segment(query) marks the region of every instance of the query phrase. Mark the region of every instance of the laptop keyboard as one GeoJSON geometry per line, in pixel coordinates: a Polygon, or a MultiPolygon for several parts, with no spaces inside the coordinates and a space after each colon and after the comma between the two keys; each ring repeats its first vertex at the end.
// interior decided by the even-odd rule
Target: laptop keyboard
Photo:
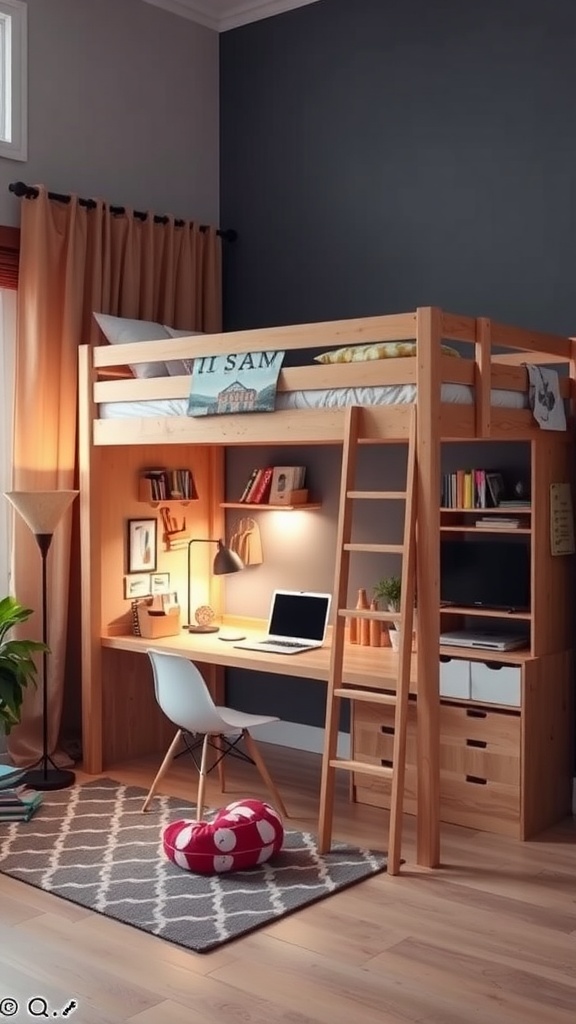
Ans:
{"type": "Polygon", "coordinates": [[[263,642],[269,646],[275,646],[288,648],[301,649],[306,647],[309,645],[293,641],[267,640],[263,642]]]}

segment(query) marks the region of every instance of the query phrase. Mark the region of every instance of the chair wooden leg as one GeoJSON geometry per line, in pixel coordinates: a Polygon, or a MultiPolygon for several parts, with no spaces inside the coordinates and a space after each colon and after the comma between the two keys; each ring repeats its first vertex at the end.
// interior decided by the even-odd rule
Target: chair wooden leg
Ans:
{"type": "Polygon", "coordinates": [[[219,759],[217,764],[217,768],[219,781],[220,789],[223,794],[225,793],[225,785],[226,781],[225,776],[225,768],[224,764],[225,760],[225,752],[224,745],[222,742],[222,736],[218,735],[213,737],[218,754],[219,759]]]}
{"type": "Polygon", "coordinates": [[[179,729],[176,734],[153,781],[142,807],[142,813],[147,810],[151,800],[160,781],[168,769],[172,761],[182,736],[182,730],[179,729]]]}
{"type": "Polygon", "coordinates": [[[200,821],[202,817],[207,768],[208,740],[208,735],[205,735],[203,742],[200,768],[199,773],[197,799],[196,821],[200,821]]]}
{"type": "Polygon", "coordinates": [[[273,797],[275,809],[284,817],[289,817],[288,813],[278,790],[271,776],[270,775],[256,743],[247,728],[242,731],[243,738],[248,752],[255,764],[262,778],[273,797]]]}

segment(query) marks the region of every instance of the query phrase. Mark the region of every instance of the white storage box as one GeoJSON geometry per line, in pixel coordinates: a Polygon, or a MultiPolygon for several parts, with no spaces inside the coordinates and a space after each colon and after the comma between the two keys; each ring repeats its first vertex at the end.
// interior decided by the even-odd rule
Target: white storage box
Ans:
{"type": "Polygon", "coordinates": [[[470,699],[471,686],[470,661],[465,659],[451,658],[447,656],[441,655],[440,660],[440,682],[439,686],[440,696],[466,699],[470,699]]]}
{"type": "Polygon", "coordinates": [[[481,702],[499,704],[517,707],[521,706],[521,667],[488,662],[472,661],[471,666],[471,699],[481,702]]]}

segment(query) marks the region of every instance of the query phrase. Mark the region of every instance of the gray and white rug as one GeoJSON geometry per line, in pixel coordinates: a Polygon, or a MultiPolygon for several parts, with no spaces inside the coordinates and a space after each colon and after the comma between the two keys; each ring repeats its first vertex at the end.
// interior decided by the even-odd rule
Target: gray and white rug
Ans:
{"type": "Polygon", "coordinates": [[[102,779],[44,795],[44,802],[29,823],[0,823],[0,872],[71,901],[195,951],[204,953],[386,869],[385,855],[337,843],[327,855],[318,854],[313,833],[286,830],[283,850],[270,862],[252,869],[216,876],[202,876],[183,871],[165,858],[162,848],[163,827],[174,819],[194,816],[194,806],[171,797],[155,797],[152,810],[143,815],[141,809],[145,791],[137,787],[121,785],[110,779],[102,779]]]}

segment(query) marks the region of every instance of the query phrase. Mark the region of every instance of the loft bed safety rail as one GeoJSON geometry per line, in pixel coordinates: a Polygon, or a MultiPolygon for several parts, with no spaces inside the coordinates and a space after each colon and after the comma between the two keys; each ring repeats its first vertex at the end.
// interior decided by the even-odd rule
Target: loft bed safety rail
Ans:
{"type": "MultiPolygon", "coordinates": [[[[189,376],[164,376],[149,378],[98,379],[99,373],[119,365],[199,358],[203,356],[276,349],[307,350],[308,364],[282,369],[278,383],[279,400],[300,392],[316,395],[331,389],[386,389],[395,395],[385,408],[372,408],[365,413],[365,438],[405,437],[408,420],[401,405],[429,393],[441,416],[440,437],[524,437],[535,428],[525,400],[529,381],[524,362],[563,366],[566,371],[560,379],[560,393],[565,400],[575,396],[576,342],[569,338],[497,323],[487,319],[450,314],[435,308],[423,308],[409,313],[286,326],[109,346],[86,347],[84,382],[97,444],[115,444],[117,432],[111,422],[99,422],[106,403],[185,402],[190,392],[189,376]],[[309,352],[351,345],[416,341],[418,355],[347,363],[317,363],[309,352]],[[494,394],[518,396],[508,408],[496,411],[493,407],[494,394]],[[437,350],[444,343],[456,342],[462,358],[455,358],[437,350]],[[462,400],[445,394],[445,388],[468,392],[464,408],[450,404],[462,400]],[[412,397],[406,398],[405,389],[412,389],[412,397]]],[[[157,416],[174,422],[159,429],[139,418],[143,438],[163,430],[172,443],[264,443],[263,429],[255,424],[252,413],[219,418],[201,426],[182,411],[168,415],[162,411],[157,416]]],[[[278,411],[273,414],[275,438],[287,424],[286,443],[316,437],[318,443],[341,439],[343,412],[337,408],[300,411],[296,414],[278,411]]],[[[134,443],[139,429],[135,420],[128,429],[125,443],[134,443]]],[[[352,404],[371,405],[362,390],[352,404]]]]}

